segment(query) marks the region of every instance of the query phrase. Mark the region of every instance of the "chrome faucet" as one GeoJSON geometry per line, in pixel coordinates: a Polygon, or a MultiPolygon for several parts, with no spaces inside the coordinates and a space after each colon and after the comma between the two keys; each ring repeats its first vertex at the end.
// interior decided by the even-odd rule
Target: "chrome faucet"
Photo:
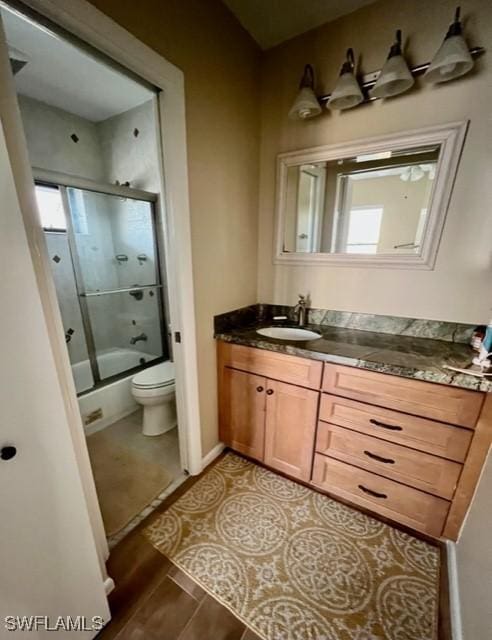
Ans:
{"type": "Polygon", "coordinates": [[[304,295],[299,294],[299,299],[297,304],[294,309],[294,313],[296,314],[297,318],[297,325],[300,327],[304,327],[306,323],[307,309],[307,301],[304,295]]]}
{"type": "Polygon", "coordinates": [[[148,339],[147,335],[144,333],[142,333],[138,335],[130,338],[130,344],[133,345],[140,341],[147,341],[148,339]]]}

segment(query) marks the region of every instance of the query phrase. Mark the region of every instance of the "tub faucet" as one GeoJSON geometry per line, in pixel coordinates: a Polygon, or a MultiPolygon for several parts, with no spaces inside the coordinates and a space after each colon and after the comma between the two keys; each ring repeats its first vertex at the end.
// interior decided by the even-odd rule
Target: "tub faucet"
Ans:
{"type": "Polygon", "coordinates": [[[133,345],[140,341],[147,341],[148,339],[147,335],[144,333],[142,333],[138,335],[130,338],[130,344],[133,345]]]}
{"type": "Polygon", "coordinates": [[[299,293],[299,299],[297,304],[294,309],[294,313],[296,314],[297,318],[297,325],[300,327],[304,327],[306,323],[307,307],[307,302],[305,296],[299,293]]]}

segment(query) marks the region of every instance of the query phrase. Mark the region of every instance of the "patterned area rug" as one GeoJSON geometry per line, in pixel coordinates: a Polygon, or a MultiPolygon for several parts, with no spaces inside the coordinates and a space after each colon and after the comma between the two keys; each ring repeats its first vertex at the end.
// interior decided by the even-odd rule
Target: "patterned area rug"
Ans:
{"type": "Polygon", "coordinates": [[[299,484],[288,480],[233,454],[229,453],[168,509],[145,529],[145,535],[153,545],[266,640],[435,640],[437,636],[439,557],[438,549],[299,484]]]}

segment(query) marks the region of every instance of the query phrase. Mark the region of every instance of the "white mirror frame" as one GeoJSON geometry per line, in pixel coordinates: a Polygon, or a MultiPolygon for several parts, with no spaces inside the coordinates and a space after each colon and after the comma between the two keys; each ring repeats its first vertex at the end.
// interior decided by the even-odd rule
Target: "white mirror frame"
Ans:
{"type": "Polygon", "coordinates": [[[274,264],[295,265],[310,265],[355,266],[388,268],[433,269],[434,267],[461,153],[469,121],[461,121],[407,132],[362,139],[354,142],[316,147],[297,151],[279,154],[277,160],[276,228],[274,254],[274,264]],[[365,254],[319,253],[296,253],[283,251],[285,219],[282,213],[285,209],[285,198],[287,182],[287,174],[289,167],[333,160],[382,151],[405,149],[439,143],[441,146],[426,224],[419,253],[410,255],[378,254],[369,257],[365,254]]]}

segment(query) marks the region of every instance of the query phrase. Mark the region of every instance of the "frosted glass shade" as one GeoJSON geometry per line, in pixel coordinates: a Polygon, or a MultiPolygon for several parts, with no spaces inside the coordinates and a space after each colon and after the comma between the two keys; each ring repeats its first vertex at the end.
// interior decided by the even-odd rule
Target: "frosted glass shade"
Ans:
{"type": "Polygon", "coordinates": [[[408,90],[414,83],[414,79],[403,56],[397,55],[387,59],[374,87],[369,92],[371,97],[378,98],[386,98],[400,94],[408,90]]]}
{"type": "Polygon", "coordinates": [[[308,87],[302,87],[299,92],[294,103],[291,108],[288,115],[290,119],[307,119],[319,115],[322,110],[317,98],[312,88],[308,87]]]}
{"type": "Polygon", "coordinates": [[[438,83],[447,81],[462,76],[472,69],[473,65],[473,60],[464,39],[460,34],[445,38],[440,48],[434,57],[429,67],[423,77],[424,81],[431,83],[438,83]]]}
{"type": "Polygon", "coordinates": [[[421,165],[414,165],[406,168],[402,174],[400,175],[400,179],[405,182],[416,182],[423,178],[425,174],[424,170],[421,165]]]}
{"type": "Polygon", "coordinates": [[[364,100],[363,95],[359,85],[353,73],[347,71],[340,76],[337,84],[327,104],[327,108],[334,110],[342,110],[351,108],[356,106],[364,100]]]}

